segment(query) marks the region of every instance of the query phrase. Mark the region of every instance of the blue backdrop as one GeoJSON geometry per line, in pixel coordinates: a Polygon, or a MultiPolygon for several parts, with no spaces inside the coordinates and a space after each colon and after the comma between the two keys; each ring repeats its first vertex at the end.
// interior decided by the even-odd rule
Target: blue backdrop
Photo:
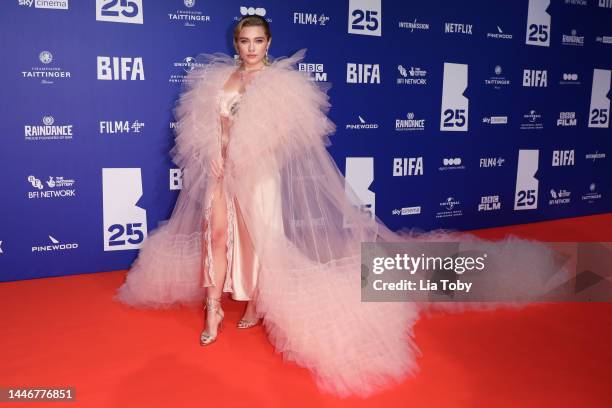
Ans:
{"type": "Polygon", "coordinates": [[[310,73],[312,80],[332,82],[330,117],[338,126],[330,152],[364,203],[363,210],[376,214],[394,230],[403,227],[472,229],[607,212],[612,209],[610,103],[612,59],[612,0],[397,1],[381,0],[225,2],[196,0],[10,0],[0,4],[3,90],[0,94],[2,118],[0,164],[4,182],[0,216],[0,281],[128,268],[147,233],[170,214],[180,188],[181,174],[167,154],[173,143],[173,108],[185,77],[199,52],[233,52],[230,35],[235,22],[244,14],[262,14],[270,23],[274,34],[270,55],[283,56],[308,47],[301,69],[310,73]]]}

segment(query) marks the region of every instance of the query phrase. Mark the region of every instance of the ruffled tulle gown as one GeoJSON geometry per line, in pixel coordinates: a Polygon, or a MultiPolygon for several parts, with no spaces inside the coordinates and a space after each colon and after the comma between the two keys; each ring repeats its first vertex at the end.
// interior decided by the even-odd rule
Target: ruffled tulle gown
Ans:
{"type": "Polygon", "coordinates": [[[498,292],[511,302],[537,299],[561,279],[558,264],[551,250],[542,244],[509,237],[499,242],[484,241],[472,235],[445,231],[419,232],[408,230],[398,232],[390,231],[376,215],[362,213],[358,197],[350,188],[326,148],[336,127],[326,115],[331,105],[326,92],[328,87],[311,81],[294,66],[304,58],[304,49],[289,57],[277,59],[258,74],[241,95],[226,145],[222,140],[221,105],[219,101],[223,85],[237,66],[233,58],[223,54],[201,54],[196,60],[202,67],[191,71],[174,112],[177,119],[176,143],[170,152],[173,161],[183,169],[183,187],[170,218],[149,234],[116,297],[121,302],[140,307],[167,307],[179,304],[202,304],[205,286],[210,285],[210,240],[206,226],[209,221],[211,193],[217,183],[221,182],[228,199],[228,258],[231,266],[224,290],[240,298],[249,298],[256,291],[256,306],[272,344],[285,358],[311,370],[321,390],[342,396],[353,395],[367,396],[402,380],[417,371],[416,358],[419,352],[413,338],[412,329],[422,311],[434,307],[455,311],[471,308],[491,308],[499,305],[489,303],[361,302],[362,269],[361,242],[408,243],[431,241],[459,242],[458,251],[487,251],[494,260],[480,283],[481,290],[498,292]],[[211,174],[209,163],[226,148],[225,174],[219,181],[211,174]]]}

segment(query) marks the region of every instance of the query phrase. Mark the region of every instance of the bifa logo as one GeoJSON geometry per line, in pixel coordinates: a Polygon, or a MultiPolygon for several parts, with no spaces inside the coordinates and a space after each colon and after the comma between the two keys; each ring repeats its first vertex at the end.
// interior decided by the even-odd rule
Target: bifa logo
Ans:
{"type": "MultiPolygon", "coordinates": [[[[347,157],[345,161],[345,193],[348,198],[358,210],[362,217],[367,220],[375,220],[375,193],[369,189],[374,180],[374,157],[347,157]]],[[[344,228],[350,228],[353,224],[350,217],[345,214],[343,218],[343,224],[344,228]]]]}
{"type": "Polygon", "coordinates": [[[546,11],[550,4],[550,0],[529,0],[528,13],[525,44],[530,45],[550,47],[550,43],[551,15],[546,11]]]}
{"type": "Polygon", "coordinates": [[[468,131],[469,104],[469,100],[464,94],[468,86],[468,64],[446,63],[445,61],[444,66],[440,123],[440,131],[468,131]]]}
{"type": "Polygon", "coordinates": [[[143,194],[141,168],[102,168],[102,174],[104,251],[113,251],[135,249],[140,248],[147,235],[147,229],[146,210],[138,206],[138,202],[143,194]]]}
{"type": "Polygon", "coordinates": [[[347,63],[347,83],[359,83],[380,84],[380,69],[379,64],[367,64],[351,63],[347,63]]]}
{"type": "Polygon", "coordinates": [[[572,150],[554,150],[552,157],[552,167],[563,166],[573,166],[575,163],[575,152],[572,148],[572,150]]]}
{"type": "Polygon", "coordinates": [[[607,95],[610,93],[611,87],[612,70],[594,69],[592,86],[591,99],[589,113],[589,128],[608,128],[610,119],[609,117],[610,111],[610,99],[607,95]]]}
{"type": "Polygon", "coordinates": [[[382,19],[381,0],[349,0],[348,19],[348,34],[354,34],[376,36],[382,36],[382,19]]]}
{"type": "Polygon", "coordinates": [[[412,157],[408,158],[393,158],[393,176],[418,176],[423,175],[423,157],[412,157]]]}
{"type": "Polygon", "coordinates": [[[524,210],[537,209],[538,201],[538,193],[539,181],[536,177],[539,164],[539,150],[525,150],[521,149],[519,153],[517,171],[515,195],[514,210],[524,210]]]}
{"type": "Polygon", "coordinates": [[[142,0],[123,0],[119,1],[115,0],[96,0],[96,20],[101,21],[119,23],[143,24],[143,4],[142,0]]]}
{"type": "Polygon", "coordinates": [[[97,56],[97,80],[145,80],[143,61],[142,57],[128,58],[130,57],[117,57],[97,56]]]}
{"type": "Polygon", "coordinates": [[[524,69],[523,76],[523,87],[547,87],[547,70],[534,70],[524,69]]]}

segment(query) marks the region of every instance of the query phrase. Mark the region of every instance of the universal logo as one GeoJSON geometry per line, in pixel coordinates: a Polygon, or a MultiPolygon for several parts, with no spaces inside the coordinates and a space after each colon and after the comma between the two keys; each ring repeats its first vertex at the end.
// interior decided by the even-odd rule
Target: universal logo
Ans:
{"type": "Polygon", "coordinates": [[[185,57],[182,61],[178,62],[174,62],[173,66],[176,70],[180,70],[178,74],[171,74],[169,78],[169,83],[178,84],[184,83],[187,77],[188,73],[197,68],[201,68],[205,66],[205,64],[196,62],[196,59],[193,57],[185,57]]]}
{"type": "Polygon", "coordinates": [[[314,25],[325,26],[330,19],[331,18],[322,14],[319,15],[315,13],[293,12],[293,23],[303,25],[314,25]]]}
{"type": "Polygon", "coordinates": [[[406,119],[395,119],[395,131],[413,131],[417,130],[421,131],[425,129],[425,119],[415,119],[415,115],[412,111],[406,114],[406,119]]]}
{"type": "Polygon", "coordinates": [[[54,57],[52,53],[48,50],[44,50],[39,53],[38,58],[42,65],[30,67],[30,70],[26,70],[22,71],[22,78],[35,79],[40,79],[40,84],[54,84],[57,79],[71,79],[71,72],[63,69],[61,67],[53,65],[54,57]]]}
{"type": "Polygon", "coordinates": [[[523,115],[523,123],[521,123],[520,128],[522,130],[539,130],[543,129],[542,115],[538,113],[534,110],[530,110],[528,113],[523,115]]]}
{"type": "Polygon", "coordinates": [[[435,218],[445,218],[461,216],[463,215],[462,210],[458,207],[462,204],[460,201],[452,197],[448,197],[445,201],[438,203],[442,210],[437,212],[435,218]]]}
{"type": "Polygon", "coordinates": [[[183,23],[183,26],[188,27],[196,27],[197,24],[203,23],[207,23],[211,21],[210,15],[206,15],[200,10],[194,10],[196,0],[183,0],[183,4],[187,9],[178,9],[172,12],[168,12],[168,18],[171,23],[183,23]]]}
{"type": "Polygon", "coordinates": [[[400,75],[396,80],[396,84],[401,85],[427,85],[427,71],[420,68],[412,66],[407,70],[403,65],[398,65],[397,68],[400,75]]]}

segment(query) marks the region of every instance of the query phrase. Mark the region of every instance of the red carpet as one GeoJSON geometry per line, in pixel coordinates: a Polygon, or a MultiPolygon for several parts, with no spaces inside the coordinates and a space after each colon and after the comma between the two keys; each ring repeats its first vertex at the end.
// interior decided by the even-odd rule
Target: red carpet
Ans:
{"type": "MultiPolygon", "coordinates": [[[[383,407],[612,407],[612,395],[609,390],[612,355],[612,303],[536,305],[520,311],[473,312],[422,318],[415,328],[416,341],[423,354],[419,361],[421,372],[398,387],[365,400],[354,398],[340,399],[319,393],[308,371],[283,361],[267,341],[262,326],[244,332],[235,328],[244,304],[225,300],[227,324],[216,343],[206,348],[199,346],[199,334],[203,324],[203,315],[200,310],[184,308],[162,311],[136,310],[111,301],[114,291],[124,279],[125,271],[0,283],[0,309],[2,314],[0,386],[42,387],[71,386],[76,388],[76,403],[0,403],[0,406],[137,407],[383,407]]],[[[612,214],[476,231],[478,235],[497,239],[508,233],[548,241],[612,241],[612,214]]]]}

